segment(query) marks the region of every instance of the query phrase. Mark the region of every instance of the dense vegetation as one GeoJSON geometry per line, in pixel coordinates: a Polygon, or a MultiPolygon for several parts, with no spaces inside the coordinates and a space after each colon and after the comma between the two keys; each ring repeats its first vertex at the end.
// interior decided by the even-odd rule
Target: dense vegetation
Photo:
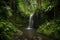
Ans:
{"type": "Polygon", "coordinates": [[[52,0],[54,1],[50,0],[1,0],[0,3],[0,39],[3,40],[13,40],[12,36],[16,34],[20,34],[19,35],[22,33],[21,28],[27,26],[28,26],[29,16],[31,13],[34,13],[34,19],[33,17],[34,21],[34,26],[33,24],[34,27],[37,31],[36,32],[47,36],[56,38],[58,40],[60,39],[59,36],[60,38],[60,6],[59,2],[60,2],[59,0],[52,0]]]}

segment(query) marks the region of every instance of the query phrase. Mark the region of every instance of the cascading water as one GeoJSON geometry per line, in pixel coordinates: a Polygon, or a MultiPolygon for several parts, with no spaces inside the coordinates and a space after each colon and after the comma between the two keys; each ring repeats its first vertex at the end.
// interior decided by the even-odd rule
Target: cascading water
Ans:
{"type": "Polygon", "coordinates": [[[25,37],[32,38],[33,37],[35,33],[35,29],[33,27],[33,15],[35,14],[30,14],[29,21],[29,23],[27,27],[25,28],[23,28],[23,32],[25,36],[25,37]]]}
{"type": "Polygon", "coordinates": [[[29,21],[28,27],[25,29],[30,29],[34,27],[32,27],[33,25],[33,15],[35,14],[30,14],[29,21]]]}

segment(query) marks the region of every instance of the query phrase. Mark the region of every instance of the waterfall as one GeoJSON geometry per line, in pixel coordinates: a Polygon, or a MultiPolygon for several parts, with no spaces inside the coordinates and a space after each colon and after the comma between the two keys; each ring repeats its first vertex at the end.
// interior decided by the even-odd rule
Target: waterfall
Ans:
{"type": "Polygon", "coordinates": [[[29,21],[29,23],[27,29],[31,29],[33,25],[33,15],[35,14],[30,14],[29,21]]]}
{"type": "Polygon", "coordinates": [[[34,14],[30,14],[29,19],[29,23],[27,27],[23,28],[23,32],[25,37],[32,38],[35,34],[35,29],[33,27],[33,18],[34,14]]]}

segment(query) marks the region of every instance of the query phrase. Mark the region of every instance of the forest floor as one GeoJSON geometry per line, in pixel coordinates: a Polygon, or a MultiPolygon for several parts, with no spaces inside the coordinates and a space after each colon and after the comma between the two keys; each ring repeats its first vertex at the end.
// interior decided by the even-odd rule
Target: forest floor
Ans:
{"type": "Polygon", "coordinates": [[[15,35],[13,36],[13,40],[55,40],[53,38],[49,38],[49,37],[42,35],[38,34],[36,35],[31,38],[24,37],[23,35],[15,35]]]}

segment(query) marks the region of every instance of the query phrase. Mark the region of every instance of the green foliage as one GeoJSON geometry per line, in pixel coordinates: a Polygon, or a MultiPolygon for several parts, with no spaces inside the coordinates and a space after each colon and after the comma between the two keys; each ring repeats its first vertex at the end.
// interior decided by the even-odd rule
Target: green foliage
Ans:
{"type": "Polygon", "coordinates": [[[5,18],[6,19],[13,16],[13,13],[11,12],[13,12],[11,8],[12,7],[6,6],[1,6],[0,9],[1,13],[0,11],[0,20],[1,18],[4,19],[5,18]]]}
{"type": "Polygon", "coordinates": [[[9,17],[13,16],[12,9],[8,6],[6,6],[7,13],[8,17],[9,17]]]}
{"type": "Polygon", "coordinates": [[[17,0],[17,4],[19,5],[17,5],[19,10],[22,12],[24,12],[22,13],[27,15],[28,14],[34,13],[37,8],[37,1],[35,0],[17,0]]]}
{"type": "MultiPolygon", "coordinates": [[[[29,14],[31,14],[31,13],[35,13],[36,9],[39,9],[42,10],[42,11],[47,12],[47,11],[50,11],[55,5],[54,2],[51,2],[47,0],[43,0],[41,2],[39,1],[39,3],[37,2],[37,0],[16,0],[17,3],[16,3],[17,4],[16,6],[18,11],[20,11],[21,14],[20,14],[16,11],[16,14],[15,11],[13,10],[14,9],[13,6],[9,6],[9,4],[12,5],[12,3],[15,3],[12,0],[11,3],[10,2],[5,2],[5,3],[9,3],[9,4],[6,4],[6,5],[4,4],[5,6],[0,6],[0,31],[2,32],[0,33],[0,37],[4,38],[5,40],[14,40],[12,39],[12,35],[14,35],[15,33],[19,33],[20,35],[21,31],[18,28],[22,26],[23,27],[28,24],[28,18],[25,17],[25,15],[28,16],[29,14]],[[23,16],[20,15],[22,14],[23,16]],[[15,14],[13,15],[13,14],[15,14]],[[12,7],[12,8],[11,7],[12,7]],[[13,8],[13,9],[12,8],[13,8]],[[24,17],[23,17],[24,16],[24,17]],[[14,24],[13,24],[14,23],[14,24]]],[[[58,22],[55,22],[54,20],[53,21],[50,21],[48,22],[47,21],[45,22],[42,25],[40,25],[38,29],[37,32],[45,34],[45,35],[51,35],[51,34],[54,34],[55,37],[59,38],[60,35],[58,31],[60,31],[60,24],[59,23],[60,23],[60,20],[57,20],[58,22]]],[[[42,21],[45,20],[45,18],[47,18],[48,16],[44,15],[44,13],[42,13],[42,15],[39,16],[37,15],[38,17],[43,16],[42,18],[43,20],[41,20],[42,21]],[[44,15],[44,16],[43,15],[44,15]]],[[[60,17],[58,19],[60,19],[60,17]]],[[[3,1],[2,1],[3,2],[3,1]]],[[[15,5],[14,5],[15,6],[15,5]]],[[[37,20],[38,21],[38,20],[37,20]]]]}
{"type": "Polygon", "coordinates": [[[0,35],[3,35],[0,37],[4,37],[5,39],[6,40],[13,40],[12,37],[15,33],[21,33],[21,31],[15,27],[15,25],[13,23],[5,21],[0,21],[0,30],[2,30],[0,35]]]}
{"type": "Polygon", "coordinates": [[[58,21],[54,22],[56,21],[49,21],[51,22],[46,22],[39,26],[38,30],[36,31],[43,34],[44,34],[48,36],[51,36],[51,35],[55,37],[58,38],[59,38],[59,34],[60,35],[58,31],[60,31],[60,25],[58,21]],[[53,34],[54,35],[52,35],[52,34],[53,34]]]}
{"type": "Polygon", "coordinates": [[[43,33],[47,35],[49,35],[56,30],[55,27],[54,22],[46,22],[40,26],[38,30],[38,31],[43,33]]]}
{"type": "Polygon", "coordinates": [[[39,9],[45,12],[50,11],[55,5],[54,0],[49,1],[51,0],[39,0],[41,1],[37,4],[39,4],[38,7],[39,9]]]}
{"type": "Polygon", "coordinates": [[[41,8],[40,9],[46,12],[47,11],[51,10],[54,6],[54,4],[48,1],[45,1],[41,3],[41,8]]]}
{"type": "Polygon", "coordinates": [[[53,1],[51,2],[47,0],[44,0],[37,2],[37,0],[17,0],[17,2],[18,6],[17,4],[18,8],[17,6],[18,10],[22,12],[22,14],[29,15],[27,14],[35,13],[36,9],[39,9],[45,12],[50,11],[55,5],[53,1]]]}

